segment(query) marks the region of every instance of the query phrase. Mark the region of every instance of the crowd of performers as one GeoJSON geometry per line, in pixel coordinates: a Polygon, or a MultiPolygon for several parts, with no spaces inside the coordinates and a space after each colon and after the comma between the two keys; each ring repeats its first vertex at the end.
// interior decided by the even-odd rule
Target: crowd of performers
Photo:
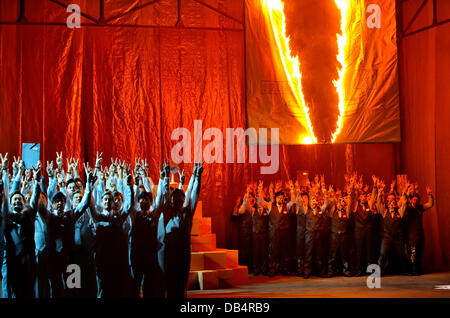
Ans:
{"type": "Polygon", "coordinates": [[[193,215],[199,196],[203,163],[195,163],[186,192],[182,191],[185,180],[184,171],[178,171],[180,181],[177,187],[170,183],[171,174],[175,172],[166,161],[160,169],[160,178],[158,184],[154,184],[149,176],[147,161],[135,160],[134,171],[131,165],[115,159],[108,169],[102,167],[102,154],[98,154],[94,167],[84,164],[86,183],[78,175],[78,160],[68,159],[65,171],[62,154],[57,154],[56,163],[47,162],[46,169],[48,180],[42,177],[42,167],[40,161],[30,169],[25,169],[24,161],[14,158],[10,174],[7,155],[1,155],[0,203],[1,207],[0,259],[2,266],[2,290],[4,298],[25,297],[119,297],[184,298],[190,265],[190,234],[193,215]],[[69,276],[74,272],[73,265],[79,266],[81,284],[76,285],[76,277],[69,276]]]}
{"type": "Polygon", "coordinates": [[[434,200],[430,187],[426,188],[428,202],[422,204],[417,183],[413,185],[408,181],[397,192],[395,181],[391,184],[389,191],[385,191],[385,183],[373,175],[372,191],[364,184],[361,176],[354,175],[345,175],[346,184],[343,190],[337,189],[332,186],[326,187],[323,176],[316,176],[314,181],[306,180],[302,186],[289,180],[284,187],[281,180],[265,189],[262,181],[248,185],[244,197],[238,198],[231,217],[239,222],[239,248],[240,264],[247,265],[254,275],[263,274],[272,277],[277,274],[298,276],[308,278],[313,274],[322,277],[331,277],[335,275],[356,276],[366,275],[368,264],[379,264],[382,274],[393,273],[412,275],[419,275],[424,245],[424,235],[422,223],[423,212],[433,207],[434,200]]]}

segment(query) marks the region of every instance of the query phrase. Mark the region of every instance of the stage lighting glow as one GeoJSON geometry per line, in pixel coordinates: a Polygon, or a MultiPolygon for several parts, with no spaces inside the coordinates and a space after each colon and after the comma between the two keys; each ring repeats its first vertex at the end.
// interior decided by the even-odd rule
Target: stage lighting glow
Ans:
{"type": "Polygon", "coordinates": [[[283,11],[284,5],[281,0],[262,0],[263,2],[264,14],[272,27],[282,64],[289,83],[289,85],[293,92],[297,101],[297,105],[301,105],[307,122],[302,124],[308,128],[310,135],[308,140],[312,140],[308,143],[317,143],[317,140],[314,134],[309,114],[309,109],[304,99],[301,84],[301,74],[299,64],[299,60],[297,56],[292,56],[289,44],[289,39],[286,35],[286,27],[285,16],[283,11]]]}
{"type": "MultiPolygon", "coordinates": [[[[289,37],[286,36],[286,19],[283,11],[284,5],[283,0],[262,0],[265,15],[272,27],[282,64],[290,86],[295,96],[298,105],[301,105],[306,119],[306,126],[309,130],[310,136],[302,138],[302,144],[309,144],[317,143],[317,139],[314,134],[309,112],[309,108],[305,101],[302,90],[301,80],[300,63],[298,56],[292,56],[289,44],[289,37]]],[[[344,79],[346,69],[345,52],[349,49],[347,46],[347,32],[346,28],[348,21],[348,15],[352,0],[334,0],[340,11],[341,17],[341,34],[337,34],[338,52],[337,59],[341,65],[338,69],[339,79],[333,82],[339,97],[339,115],[335,132],[332,135],[332,142],[335,141],[341,130],[343,123],[343,117],[345,109],[344,96],[345,96],[344,79]]]]}
{"type": "Polygon", "coordinates": [[[340,70],[338,67],[339,79],[333,83],[335,86],[339,96],[339,105],[338,105],[340,114],[338,119],[336,131],[332,134],[332,144],[335,141],[341,130],[345,108],[344,98],[345,94],[344,79],[346,69],[345,52],[349,49],[347,46],[347,26],[349,10],[351,6],[350,5],[351,0],[335,0],[336,4],[340,10],[341,14],[341,29],[342,35],[337,34],[338,49],[338,53],[337,58],[341,66],[340,70]]]}
{"type": "Polygon", "coordinates": [[[307,137],[303,137],[302,140],[302,144],[312,144],[314,143],[313,139],[309,136],[305,136],[307,137]]]}

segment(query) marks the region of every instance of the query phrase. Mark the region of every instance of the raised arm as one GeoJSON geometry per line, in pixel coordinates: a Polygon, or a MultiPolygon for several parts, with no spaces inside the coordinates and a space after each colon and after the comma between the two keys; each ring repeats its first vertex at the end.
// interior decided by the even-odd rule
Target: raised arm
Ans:
{"type": "Polygon", "coordinates": [[[350,190],[349,197],[349,202],[347,204],[346,211],[347,217],[351,217],[350,216],[352,209],[352,207],[354,203],[354,194],[353,187],[350,187],[349,190],[350,190]]]}
{"type": "Polygon", "coordinates": [[[88,180],[84,194],[82,199],[79,205],[75,208],[74,213],[74,219],[77,220],[86,210],[89,206],[90,201],[91,199],[92,189],[97,177],[90,173],[88,176],[88,180]]]}
{"type": "Polygon", "coordinates": [[[290,198],[291,198],[287,205],[288,210],[291,210],[295,202],[295,192],[294,185],[292,180],[289,180],[288,183],[288,187],[290,190],[290,198]]]}
{"type": "Polygon", "coordinates": [[[384,205],[383,199],[384,195],[384,187],[385,187],[384,183],[381,182],[379,185],[378,191],[377,202],[377,206],[379,213],[383,216],[381,217],[385,217],[387,211],[384,205]]]}
{"type": "Polygon", "coordinates": [[[198,163],[197,169],[192,189],[190,204],[190,209],[191,215],[193,215],[198,201],[201,185],[201,177],[204,170],[203,166],[204,162],[200,163],[202,164],[198,163]]]}
{"type": "Polygon", "coordinates": [[[11,188],[10,193],[15,193],[13,192],[19,191],[21,183],[21,179],[25,166],[24,162],[21,159],[18,164],[18,167],[17,172],[13,179],[11,188]]]}
{"type": "MultiPolygon", "coordinates": [[[[6,211],[5,211],[3,202],[7,201],[5,198],[4,185],[3,180],[0,179],[0,207],[1,211],[0,220],[0,228],[2,228],[2,223],[6,216],[6,211]]],[[[0,235],[3,235],[3,233],[0,233],[0,235]]],[[[0,239],[1,241],[1,237],[0,239]]],[[[3,252],[2,250],[1,252],[3,252]]]]}
{"type": "Polygon", "coordinates": [[[324,203],[321,208],[323,214],[327,209],[329,204],[328,196],[328,193],[325,187],[322,187],[322,192],[324,196],[324,203]]]}
{"type": "Polygon", "coordinates": [[[26,212],[31,214],[32,216],[36,214],[38,209],[38,205],[40,197],[40,186],[39,182],[40,178],[40,167],[36,169],[36,168],[33,167],[33,193],[30,202],[30,209],[25,210],[26,212]]]}
{"type": "Polygon", "coordinates": [[[373,188],[372,192],[371,197],[368,203],[370,209],[373,210],[374,206],[376,202],[377,194],[377,178],[374,176],[372,176],[373,184],[373,188]]]}
{"type": "Polygon", "coordinates": [[[194,163],[193,171],[189,181],[188,187],[187,187],[185,195],[185,201],[183,205],[183,207],[186,207],[190,205],[192,191],[198,168],[198,164],[196,163],[194,163]]]}
{"type": "Polygon", "coordinates": [[[185,182],[184,169],[183,170],[182,169],[180,173],[180,170],[178,171],[179,175],[179,185],[178,189],[183,190],[183,187],[185,182]]]}
{"type": "Polygon", "coordinates": [[[427,203],[423,204],[423,209],[424,211],[430,209],[434,206],[434,198],[431,189],[431,187],[427,186],[426,191],[427,191],[428,201],[427,203]]]}
{"type": "MultiPolygon", "coordinates": [[[[123,212],[120,217],[121,217],[121,222],[123,223],[130,214],[135,212],[134,205],[135,201],[134,200],[134,195],[132,183],[132,176],[128,174],[126,177],[126,185],[124,189],[124,199],[123,212]]],[[[134,214],[132,217],[133,217],[134,220],[134,214]]]]}
{"type": "Polygon", "coordinates": [[[169,181],[170,173],[170,167],[168,164],[168,162],[164,161],[163,167],[160,166],[160,177],[158,186],[155,206],[155,210],[159,210],[160,207],[165,203],[164,200],[165,197],[169,191],[170,179],[169,181]]]}
{"type": "MultiPolygon", "coordinates": [[[[260,205],[268,211],[270,212],[272,204],[272,202],[268,201],[270,202],[265,201],[265,200],[262,195],[263,193],[263,181],[259,181],[257,193],[258,198],[257,198],[260,205]]],[[[249,186],[248,185],[247,188],[247,194],[250,190],[249,186]]]]}

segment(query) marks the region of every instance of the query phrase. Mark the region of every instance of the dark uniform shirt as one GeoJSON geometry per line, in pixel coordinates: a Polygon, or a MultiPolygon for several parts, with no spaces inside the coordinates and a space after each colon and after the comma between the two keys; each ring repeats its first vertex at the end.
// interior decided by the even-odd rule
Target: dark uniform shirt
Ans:
{"type": "Polygon", "coordinates": [[[317,231],[326,231],[329,227],[328,228],[329,222],[329,214],[328,210],[322,213],[309,209],[306,216],[306,230],[310,232],[317,231]]]}
{"type": "Polygon", "coordinates": [[[261,233],[266,233],[268,229],[268,221],[269,217],[266,210],[261,207],[258,207],[252,215],[253,234],[254,233],[258,234],[261,233]]]}
{"type": "Polygon", "coordinates": [[[332,214],[331,221],[331,230],[333,233],[342,234],[349,233],[351,228],[352,223],[350,218],[347,215],[345,210],[341,210],[341,215],[340,217],[339,212],[337,209],[333,215],[332,214]]]}
{"type": "Polygon", "coordinates": [[[424,231],[423,230],[423,226],[422,219],[424,208],[423,210],[423,205],[419,205],[416,207],[408,206],[406,210],[406,220],[408,233],[415,233],[419,234],[424,231]]]}
{"type": "Polygon", "coordinates": [[[368,205],[364,205],[364,207],[360,204],[358,204],[357,209],[355,215],[355,224],[356,228],[363,229],[371,228],[373,224],[373,213],[369,207],[368,205]]]}
{"type": "Polygon", "coordinates": [[[393,236],[401,236],[402,232],[402,219],[398,211],[396,211],[392,214],[388,211],[387,211],[383,219],[383,225],[384,233],[393,236]]]}

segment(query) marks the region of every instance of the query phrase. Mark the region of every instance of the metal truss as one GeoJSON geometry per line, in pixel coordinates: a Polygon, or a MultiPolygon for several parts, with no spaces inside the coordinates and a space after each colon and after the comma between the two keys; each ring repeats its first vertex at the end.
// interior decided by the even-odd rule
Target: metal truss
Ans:
{"type": "MultiPolygon", "coordinates": [[[[225,31],[238,31],[243,32],[245,22],[224,12],[217,8],[206,3],[201,0],[177,0],[177,22],[173,25],[155,25],[129,24],[113,23],[118,19],[149,6],[153,5],[159,2],[161,0],[150,0],[125,12],[120,13],[114,16],[104,19],[105,5],[104,0],[99,0],[99,15],[97,18],[81,11],[80,15],[91,22],[85,23],[81,23],[80,26],[101,27],[122,27],[145,28],[173,28],[192,29],[225,31]],[[235,28],[201,27],[185,27],[182,22],[181,11],[181,1],[188,2],[194,2],[240,25],[239,27],[235,28]]],[[[27,25],[58,25],[65,26],[66,22],[35,22],[27,21],[25,14],[25,7],[28,0],[19,0],[19,15],[15,21],[0,21],[0,24],[27,25]]],[[[58,0],[46,0],[66,9],[68,5],[58,0]]]]}
{"type": "Polygon", "coordinates": [[[438,21],[438,14],[439,8],[437,0],[423,0],[423,1],[415,13],[407,24],[405,28],[403,28],[403,21],[404,17],[403,12],[403,4],[411,0],[397,0],[398,20],[398,24],[399,36],[402,38],[406,37],[428,30],[442,25],[450,22],[450,18],[444,20],[438,21]],[[424,9],[429,2],[431,2],[433,7],[433,16],[432,23],[419,29],[411,31],[410,30],[411,27],[416,20],[420,14],[426,14],[423,13],[424,9]]]}

